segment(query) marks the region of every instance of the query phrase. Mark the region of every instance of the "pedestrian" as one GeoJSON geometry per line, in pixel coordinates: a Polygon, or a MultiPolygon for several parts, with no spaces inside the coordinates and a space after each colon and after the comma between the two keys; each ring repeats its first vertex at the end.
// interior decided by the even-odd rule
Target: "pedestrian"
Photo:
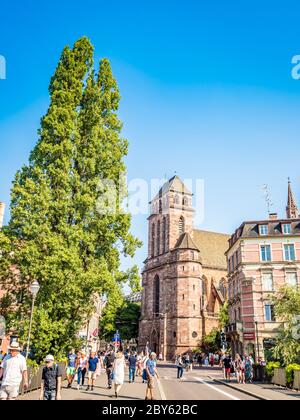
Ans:
{"type": "Polygon", "coordinates": [[[77,356],[75,352],[75,349],[73,349],[69,352],[68,357],[68,362],[66,372],[67,376],[68,384],[67,388],[71,388],[75,376],[76,370],[76,364],[77,356]]]}
{"type": "Polygon", "coordinates": [[[110,389],[112,388],[113,370],[113,365],[115,358],[113,351],[109,351],[106,355],[104,359],[104,367],[106,371],[108,383],[108,389],[110,389]]]}
{"type": "Polygon", "coordinates": [[[234,369],[236,373],[237,379],[238,384],[245,383],[245,378],[244,371],[245,373],[244,363],[242,359],[239,354],[236,354],[236,356],[234,362],[234,369]]]}
{"type": "Polygon", "coordinates": [[[225,371],[225,378],[229,383],[231,379],[231,378],[232,360],[229,354],[230,353],[226,353],[224,358],[223,360],[223,364],[225,371]]]}
{"type": "Polygon", "coordinates": [[[77,360],[76,360],[77,380],[77,384],[78,382],[77,389],[79,390],[84,386],[85,378],[87,370],[87,365],[88,361],[86,356],[85,355],[84,351],[80,351],[78,354],[77,360]]]}
{"type": "Polygon", "coordinates": [[[116,353],[116,357],[113,364],[113,378],[115,386],[115,397],[118,398],[122,385],[123,387],[125,376],[125,358],[122,351],[120,350],[116,353]]]}
{"type": "Polygon", "coordinates": [[[2,377],[2,384],[0,390],[0,400],[15,400],[18,398],[20,386],[23,379],[23,387],[25,391],[28,389],[28,377],[26,361],[25,357],[20,354],[21,350],[18,342],[14,342],[8,347],[9,353],[2,361],[0,369],[0,380],[2,377]]]}
{"type": "Polygon", "coordinates": [[[179,354],[176,358],[177,375],[177,379],[179,379],[179,380],[183,377],[184,369],[184,365],[181,354],[179,354]]]}
{"type": "Polygon", "coordinates": [[[137,356],[137,370],[136,375],[138,376],[142,376],[143,365],[142,362],[143,356],[140,352],[137,356]]]}
{"type": "Polygon", "coordinates": [[[209,357],[207,356],[206,355],[204,363],[206,368],[209,367],[209,357]]]}
{"type": "Polygon", "coordinates": [[[147,374],[146,365],[149,358],[148,354],[146,353],[143,358],[142,360],[143,372],[142,374],[143,384],[146,382],[147,382],[147,374]]]}
{"type": "Polygon", "coordinates": [[[202,366],[202,355],[203,354],[199,353],[197,359],[199,366],[200,369],[202,366]]]}
{"type": "Polygon", "coordinates": [[[156,366],[156,360],[157,356],[156,354],[152,352],[149,359],[148,359],[146,363],[147,383],[146,400],[155,400],[154,396],[155,382],[155,375],[159,380],[159,377],[156,366]]]}
{"type": "Polygon", "coordinates": [[[213,369],[215,363],[215,359],[213,354],[211,354],[210,359],[210,365],[213,369]]]}
{"type": "Polygon", "coordinates": [[[129,383],[133,383],[135,382],[135,378],[137,366],[137,358],[136,353],[132,353],[134,354],[130,355],[128,360],[129,364],[129,383]]]}
{"type": "Polygon", "coordinates": [[[190,362],[190,358],[189,354],[186,354],[185,357],[185,368],[188,373],[190,362]]]}
{"type": "Polygon", "coordinates": [[[48,355],[45,360],[46,365],[43,369],[42,374],[42,378],[40,394],[40,400],[61,400],[61,391],[62,373],[61,369],[59,365],[54,363],[54,358],[52,355],[48,355]]]}
{"type": "Polygon", "coordinates": [[[94,385],[97,375],[97,371],[99,371],[99,360],[95,352],[91,352],[90,356],[87,363],[88,379],[88,385],[86,391],[90,391],[88,390],[94,391],[94,385]]]}
{"type": "Polygon", "coordinates": [[[249,356],[246,356],[245,361],[245,381],[251,383],[252,383],[253,375],[252,362],[249,356]]]}

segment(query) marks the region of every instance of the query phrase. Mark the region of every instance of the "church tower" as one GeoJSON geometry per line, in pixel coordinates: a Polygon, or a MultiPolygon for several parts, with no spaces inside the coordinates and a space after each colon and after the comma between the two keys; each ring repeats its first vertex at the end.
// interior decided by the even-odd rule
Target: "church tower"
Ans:
{"type": "Polygon", "coordinates": [[[289,178],[288,185],[288,200],[286,210],[287,218],[290,219],[295,219],[299,217],[300,217],[299,211],[297,207],[296,202],[294,198],[293,191],[292,193],[291,182],[289,178]]]}
{"type": "Polygon", "coordinates": [[[149,236],[148,255],[143,273],[143,289],[142,312],[139,335],[139,348],[143,349],[148,345],[154,351],[163,355],[164,359],[173,357],[175,353],[182,352],[197,346],[199,341],[199,332],[202,328],[201,307],[202,279],[202,269],[200,252],[193,240],[193,227],[194,211],[192,205],[192,193],[188,190],[179,177],[175,176],[164,185],[156,196],[151,202],[151,213],[149,219],[149,236]]]}

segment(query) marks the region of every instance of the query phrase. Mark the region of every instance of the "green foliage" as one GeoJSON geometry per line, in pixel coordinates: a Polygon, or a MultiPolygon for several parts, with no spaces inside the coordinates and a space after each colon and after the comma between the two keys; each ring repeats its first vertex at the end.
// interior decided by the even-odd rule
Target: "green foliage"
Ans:
{"type": "Polygon", "coordinates": [[[101,320],[100,329],[102,337],[109,341],[112,340],[114,333],[118,330],[120,334],[122,340],[128,340],[133,339],[138,337],[138,323],[140,316],[141,308],[140,304],[123,300],[117,307],[114,305],[107,305],[104,310],[103,316],[101,320]]]}
{"type": "Polygon", "coordinates": [[[300,371],[300,365],[298,364],[290,364],[285,368],[287,380],[288,385],[289,384],[293,384],[294,378],[294,371],[300,371]]]}
{"type": "Polygon", "coordinates": [[[131,216],[120,209],[127,192],[122,181],[126,169],[124,159],[128,150],[128,142],[120,136],[122,125],[117,116],[120,94],[107,59],[101,60],[98,75],[93,68],[93,48],[88,38],[80,38],[72,48],[66,47],[63,51],[49,88],[50,96],[49,110],[42,119],[38,142],[30,156],[29,163],[16,174],[11,195],[11,219],[9,225],[0,235],[0,286],[6,292],[0,303],[0,311],[6,318],[9,328],[18,334],[24,343],[27,337],[31,302],[27,287],[35,279],[42,285],[35,306],[32,334],[32,351],[39,362],[49,353],[59,358],[64,356],[66,349],[80,345],[76,334],[93,311],[95,293],[106,296],[111,307],[115,304],[117,308],[122,304],[121,289],[126,282],[134,288],[138,288],[138,275],[136,267],[125,273],[120,272],[120,254],[133,256],[136,248],[142,244],[130,234],[131,216]],[[112,189],[116,185],[116,205],[113,211],[100,212],[106,196],[112,189]],[[108,180],[109,184],[103,183],[103,179],[108,180]]]}
{"type": "Polygon", "coordinates": [[[221,329],[222,329],[227,325],[229,324],[229,305],[227,301],[222,307],[221,305],[219,316],[219,324],[221,329]]]}
{"type": "Polygon", "coordinates": [[[298,317],[300,313],[300,290],[289,286],[282,288],[273,301],[277,318],[283,322],[276,340],[276,344],[273,350],[273,355],[275,359],[280,360],[281,364],[284,366],[295,363],[300,363],[300,340],[295,337],[295,329],[297,326],[295,322],[296,317],[298,317]]]}
{"type": "Polygon", "coordinates": [[[274,369],[280,367],[280,362],[276,361],[278,362],[270,361],[272,362],[267,363],[266,368],[266,372],[269,377],[273,377],[274,373],[274,369]]]}
{"type": "Polygon", "coordinates": [[[201,346],[203,351],[208,352],[214,353],[220,350],[221,346],[221,338],[220,333],[217,329],[213,329],[211,332],[204,337],[202,342],[202,346],[201,346]]]}

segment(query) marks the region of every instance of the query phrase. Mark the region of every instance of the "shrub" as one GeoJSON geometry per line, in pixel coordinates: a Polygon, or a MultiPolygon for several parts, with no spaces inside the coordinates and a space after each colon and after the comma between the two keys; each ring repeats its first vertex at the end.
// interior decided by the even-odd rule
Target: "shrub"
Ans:
{"type": "Polygon", "coordinates": [[[280,362],[276,362],[272,361],[268,363],[267,362],[266,368],[266,372],[269,377],[272,377],[274,374],[274,370],[275,368],[279,368],[280,366],[280,362]]]}
{"type": "Polygon", "coordinates": [[[298,364],[290,364],[285,368],[287,380],[287,384],[293,384],[294,378],[294,371],[300,371],[300,365],[298,364]]]}

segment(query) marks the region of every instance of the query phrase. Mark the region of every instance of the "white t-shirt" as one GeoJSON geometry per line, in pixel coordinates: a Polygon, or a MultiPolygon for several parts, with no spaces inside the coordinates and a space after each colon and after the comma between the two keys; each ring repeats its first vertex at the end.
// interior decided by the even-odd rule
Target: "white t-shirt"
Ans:
{"type": "Polygon", "coordinates": [[[1,366],[4,370],[2,382],[2,386],[20,386],[22,380],[22,376],[23,372],[27,370],[26,360],[25,357],[19,354],[15,357],[11,357],[9,354],[3,361],[1,366]]]}

